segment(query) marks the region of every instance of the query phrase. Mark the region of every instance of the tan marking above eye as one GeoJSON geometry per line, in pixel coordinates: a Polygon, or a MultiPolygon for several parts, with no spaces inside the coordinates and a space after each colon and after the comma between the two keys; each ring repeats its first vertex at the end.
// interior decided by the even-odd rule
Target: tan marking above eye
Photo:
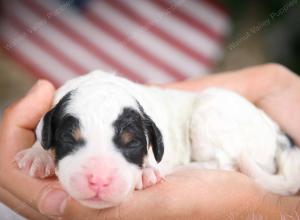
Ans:
{"type": "Polygon", "coordinates": [[[133,137],[133,134],[127,131],[123,131],[125,132],[122,132],[121,137],[122,143],[125,144],[126,144],[132,141],[133,137]]]}
{"type": "Polygon", "coordinates": [[[72,134],[75,140],[77,141],[82,140],[82,135],[80,129],[77,129],[73,131],[72,134]]]}

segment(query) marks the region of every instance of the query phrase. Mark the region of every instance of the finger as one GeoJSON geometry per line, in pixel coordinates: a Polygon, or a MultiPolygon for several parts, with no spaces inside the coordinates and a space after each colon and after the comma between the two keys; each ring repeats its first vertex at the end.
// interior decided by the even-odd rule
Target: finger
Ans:
{"type": "Polygon", "coordinates": [[[20,171],[16,170],[12,170],[6,174],[8,181],[3,181],[1,184],[7,191],[19,200],[31,207],[35,210],[41,213],[46,216],[50,217],[54,217],[61,216],[63,208],[65,201],[69,199],[69,195],[63,190],[56,179],[48,179],[42,180],[30,177],[20,171]]]}
{"type": "Polygon", "coordinates": [[[21,201],[7,191],[0,187],[0,201],[6,205],[6,206],[11,208],[12,209],[17,213],[21,215],[26,218],[33,220],[47,220],[48,218],[42,215],[32,208],[25,203],[21,201]]]}

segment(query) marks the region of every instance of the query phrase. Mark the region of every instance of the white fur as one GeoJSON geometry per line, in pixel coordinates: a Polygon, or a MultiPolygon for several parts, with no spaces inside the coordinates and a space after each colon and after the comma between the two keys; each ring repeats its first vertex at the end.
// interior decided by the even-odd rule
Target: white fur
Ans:
{"type": "MultiPolygon", "coordinates": [[[[272,192],[285,195],[296,193],[300,187],[300,150],[290,147],[288,142],[276,124],[262,111],[258,109],[244,98],[233,92],[216,88],[208,89],[200,93],[192,93],[139,85],[119,77],[99,71],[95,71],[87,75],[75,79],[68,82],[57,91],[54,105],[67,93],[75,89],[76,94],[70,103],[67,111],[79,118],[82,125],[81,130],[83,135],[88,141],[86,146],[81,148],[76,152],[65,157],[58,163],[57,176],[64,187],[73,197],[89,207],[103,208],[118,204],[135,188],[140,189],[160,181],[160,174],[163,176],[173,171],[176,167],[193,163],[196,167],[213,169],[234,170],[240,170],[248,174],[261,186],[272,192]],[[160,130],[163,136],[165,151],[162,161],[157,165],[151,149],[145,161],[144,170],[140,171],[136,166],[128,163],[116,149],[112,141],[113,131],[111,124],[116,119],[123,107],[131,106],[136,107],[135,98],[141,104],[145,111],[152,119],[160,130]],[[83,197],[89,193],[74,190],[70,185],[72,175],[81,175],[81,169],[93,155],[104,160],[110,160],[126,189],[119,193],[110,195],[109,202],[86,202],[83,197]]],[[[42,123],[41,121],[37,130],[38,141],[40,140],[42,123]]],[[[109,166],[107,162],[104,166],[109,166]]]]}

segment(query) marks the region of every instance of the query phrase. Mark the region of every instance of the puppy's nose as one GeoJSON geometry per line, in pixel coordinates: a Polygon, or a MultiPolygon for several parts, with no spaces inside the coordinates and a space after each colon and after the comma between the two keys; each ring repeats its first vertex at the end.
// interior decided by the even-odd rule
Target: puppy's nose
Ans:
{"type": "Polygon", "coordinates": [[[109,186],[111,182],[111,178],[107,177],[106,178],[93,174],[89,174],[88,176],[87,174],[87,178],[88,184],[90,189],[96,192],[97,190],[97,192],[101,191],[105,188],[109,186]]]}

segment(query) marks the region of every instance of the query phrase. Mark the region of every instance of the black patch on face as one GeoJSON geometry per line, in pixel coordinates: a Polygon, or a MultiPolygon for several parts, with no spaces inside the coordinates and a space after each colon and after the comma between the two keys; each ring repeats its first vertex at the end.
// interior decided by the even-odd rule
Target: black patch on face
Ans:
{"type": "Polygon", "coordinates": [[[71,115],[66,114],[62,119],[55,133],[54,140],[54,144],[56,159],[57,161],[69,154],[76,151],[77,149],[85,144],[85,140],[81,137],[80,132],[80,124],[79,120],[71,115]]]}
{"type": "Polygon", "coordinates": [[[122,112],[117,119],[113,124],[115,132],[113,139],[114,142],[118,148],[127,160],[128,161],[137,165],[142,168],[143,164],[144,158],[147,154],[147,137],[152,148],[156,161],[159,162],[161,161],[164,151],[163,139],[160,131],[152,120],[144,111],[140,104],[137,101],[139,108],[140,112],[132,108],[128,107],[124,108],[122,112]]]}
{"type": "Polygon", "coordinates": [[[128,161],[137,165],[142,168],[144,156],[147,154],[147,143],[146,136],[144,130],[143,119],[139,113],[140,112],[128,107],[123,109],[123,112],[121,113],[116,121],[114,121],[113,125],[115,132],[115,136],[114,134],[113,140],[117,147],[128,161]]]}
{"type": "Polygon", "coordinates": [[[76,151],[79,147],[84,145],[85,141],[80,134],[80,123],[78,119],[70,114],[66,114],[66,108],[68,104],[71,99],[72,92],[69,92],[59,101],[57,105],[46,114],[43,120],[42,137],[41,145],[47,150],[51,149],[55,151],[55,156],[56,162],[72,152],[76,151]]]}

